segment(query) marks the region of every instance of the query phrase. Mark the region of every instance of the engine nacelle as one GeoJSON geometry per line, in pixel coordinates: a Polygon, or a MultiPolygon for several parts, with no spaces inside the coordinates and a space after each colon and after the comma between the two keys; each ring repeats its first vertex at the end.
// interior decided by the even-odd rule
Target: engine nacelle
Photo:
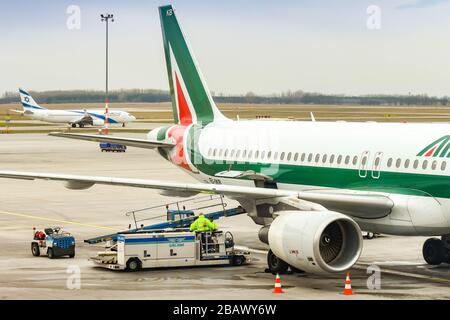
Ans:
{"type": "Polygon", "coordinates": [[[292,266],[305,271],[313,273],[336,272],[341,272],[348,269],[354,265],[359,258],[362,251],[362,244],[363,242],[361,230],[354,220],[349,217],[337,212],[329,211],[313,211],[309,212],[297,211],[284,211],[272,222],[268,231],[268,242],[272,251],[276,256],[292,266]]]}

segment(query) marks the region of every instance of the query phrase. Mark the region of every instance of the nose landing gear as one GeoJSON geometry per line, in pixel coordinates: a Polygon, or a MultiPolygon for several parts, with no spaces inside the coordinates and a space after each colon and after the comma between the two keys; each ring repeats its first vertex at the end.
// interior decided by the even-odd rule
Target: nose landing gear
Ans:
{"type": "Polygon", "coordinates": [[[431,238],[426,240],[423,246],[423,256],[426,262],[431,265],[439,265],[442,263],[450,263],[450,235],[445,235],[440,238],[442,239],[435,238],[431,238]]]}

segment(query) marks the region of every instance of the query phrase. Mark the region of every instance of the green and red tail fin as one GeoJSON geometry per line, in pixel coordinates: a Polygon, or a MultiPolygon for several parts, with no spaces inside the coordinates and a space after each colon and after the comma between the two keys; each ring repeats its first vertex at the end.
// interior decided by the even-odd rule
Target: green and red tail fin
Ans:
{"type": "Polygon", "coordinates": [[[205,125],[214,121],[226,119],[216,106],[209,91],[190,47],[177,20],[174,10],[171,5],[159,7],[159,11],[164,45],[166,63],[168,74],[172,104],[175,123],[184,125],[195,123],[205,125]]]}

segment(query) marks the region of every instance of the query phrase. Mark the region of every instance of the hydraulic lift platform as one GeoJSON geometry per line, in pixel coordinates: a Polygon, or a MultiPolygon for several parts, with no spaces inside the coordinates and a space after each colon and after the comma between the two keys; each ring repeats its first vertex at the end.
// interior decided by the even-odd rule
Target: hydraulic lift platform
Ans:
{"type": "Polygon", "coordinates": [[[132,216],[134,221],[135,228],[131,229],[131,224],[128,230],[84,240],[85,243],[94,244],[111,241],[117,241],[119,235],[124,233],[128,234],[156,230],[172,229],[189,228],[190,224],[199,216],[195,212],[201,213],[207,209],[214,212],[204,213],[205,217],[211,220],[216,220],[221,218],[234,216],[246,213],[245,209],[239,206],[235,208],[227,209],[227,205],[223,200],[223,196],[214,196],[208,195],[165,204],[132,211],[126,213],[127,216],[132,216]],[[160,212],[164,207],[167,214],[149,217],[139,218],[137,215],[147,211],[160,212]],[[166,216],[166,221],[158,223],[145,225],[148,221],[166,216]],[[217,210],[218,206],[220,210],[217,210]]]}

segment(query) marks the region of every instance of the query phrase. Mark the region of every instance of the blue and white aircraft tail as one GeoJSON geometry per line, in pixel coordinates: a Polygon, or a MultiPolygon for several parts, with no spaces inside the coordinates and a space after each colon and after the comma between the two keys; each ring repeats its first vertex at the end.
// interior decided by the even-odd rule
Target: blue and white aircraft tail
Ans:
{"type": "Polygon", "coordinates": [[[31,110],[35,109],[42,110],[46,110],[46,108],[44,108],[37,104],[36,102],[30,94],[26,91],[20,88],[19,87],[19,92],[21,100],[21,101],[24,111],[31,109],[31,110]]]}

